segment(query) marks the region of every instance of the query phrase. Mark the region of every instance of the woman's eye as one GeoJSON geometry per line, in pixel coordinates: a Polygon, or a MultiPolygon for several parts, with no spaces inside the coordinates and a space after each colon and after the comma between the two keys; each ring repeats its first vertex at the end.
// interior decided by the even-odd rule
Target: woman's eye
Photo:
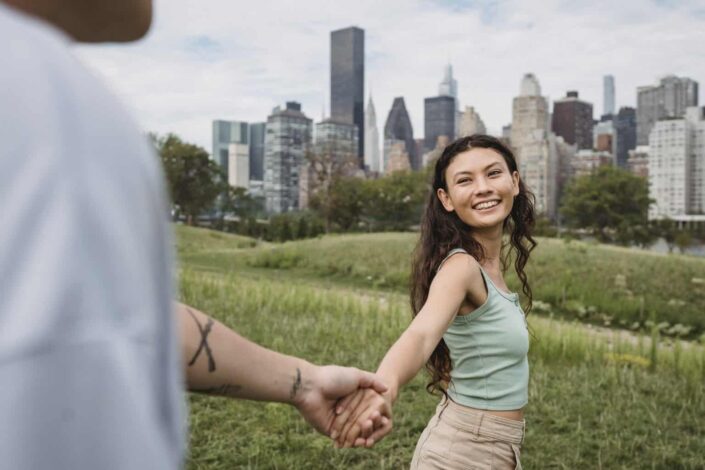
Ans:
{"type": "Polygon", "coordinates": [[[488,174],[491,176],[497,175],[501,174],[501,171],[497,170],[493,170],[495,171],[492,171],[488,174]]]}
{"type": "Polygon", "coordinates": [[[459,179],[457,183],[460,184],[471,181],[467,178],[464,178],[460,180],[459,179]]]}

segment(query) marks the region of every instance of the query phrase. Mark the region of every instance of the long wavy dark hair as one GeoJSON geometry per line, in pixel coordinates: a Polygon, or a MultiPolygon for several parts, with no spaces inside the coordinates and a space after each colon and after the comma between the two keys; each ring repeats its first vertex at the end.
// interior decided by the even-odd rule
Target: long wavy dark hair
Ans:
{"type": "MultiPolygon", "coordinates": [[[[435,164],[430,190],[420,227],[420,237],[414,252],[410,291],[412,316],[416,316],[426,301],[432,281],[441,262],[453,248],[463,248],[481,264],[486,257],[482,245],[474,239],[472,227],[463,222],[455,211],[447,212],[437,196],[438,189],[448,190],[445,174],[446,170],[457,155],[474,148],[492,149],[502,155],[511,173],[517,171],[517,163],[511,150],[498,139],[487,135],[476,134],[468,137],[459,138],[447,146],[435,164]]],[[[518,195],[514,199],[510,215],[504,220],[503,231],[509,238],[502,243],[501,257],[502,271],[506,272],[512,257],[514,261],[514,268],[522,284],[522,291],[526,299],[524,310],[528,315],[532,306],[532,291],[524,270],[531,252],[537,244],[531,234],[534,224],[534,197],[520,178],[518,195]]],[[[440,392],[445,395],[447,386],[450,381],[451,362],[448,347],[442,338],[425,365],[432,378],[426,388],[431,393],[440,392]]]]}

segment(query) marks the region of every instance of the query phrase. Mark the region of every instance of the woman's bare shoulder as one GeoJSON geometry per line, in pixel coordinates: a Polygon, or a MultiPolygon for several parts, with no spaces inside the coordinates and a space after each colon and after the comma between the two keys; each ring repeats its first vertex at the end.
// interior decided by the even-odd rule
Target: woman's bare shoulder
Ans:
{"type": "Polygon", "coordinates": [[[475,258],[466,252],[458,252],[451,255],[441,266],[436,276],[439,280],[443,280],[444,284],[448,282],[462,284],[469,293],[474,294],[485,294],[486,290],[479,263],[475,258]]]}

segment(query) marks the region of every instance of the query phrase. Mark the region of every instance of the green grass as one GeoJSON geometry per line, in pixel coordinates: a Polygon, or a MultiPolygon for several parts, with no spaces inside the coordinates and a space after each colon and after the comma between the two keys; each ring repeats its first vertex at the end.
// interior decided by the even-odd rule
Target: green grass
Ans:
{"type": "MultiPolygon", "coordinates": [[[[530,355],[532,374],[529,405],[526,412],[528,428],[523,458],[526,468],[596,468],[600,460],[604,468],[643,468],[647,464],[660,468],[701,468],[705,463],[702,441],[705,429],[701,416],[705,413],[704,374],[705,357],[702,348],[690,347],[681,351],[676,371],[674,349],[660,347],[656,371],[649,370],[647,345],[609,344],[604,337],[585,335],[583,326],[536,317],[530,319],[534,335],[530,355]]],[[[252,280],[238,276],[185,271],[181,273],[182,298],[263,345],[317,362],[373,368],[409,321],[405,300],[400,296],[362,296],[298,284],[252,280]]],[[[373,450],[334,451],[327,440],[310,431],[294,411],[283,405],[240,402],[192,395],[191,400],[191,455],[188,468],[404,468],[410,460],[416,440],[438,401],[424,392],[424,373],[403,389],[395,410],[395,431],[373,450]]]]}
{"type": "MultiPolygon", "coordinates": [[[[705,468],[705,391],[705,353],[702,346],[677,342],[652,344],[646,334],[631,342],[614,334],[589,332],[583,324],[532,315],[530,403],[526,410],[527,434],[522,457],[524,468],[705,468]]],[[[221,238],[212,246],[207,232],[188,231],[190,250],[182,252],[181,298],[263,345],[322,364],[333,363],[373,369],[410,320],[406,297],[399,289],[368,286],[367,276],[403,268],[411,243],[399,242],[407,235],[340,236],[280,245],[273,248],[299,254],[295,266],[262,267],[251,261],[270,252],[270,248],[243,248],[241,238],[221,238]],[[336,249],[346,268],[323,277],[321,269],[336,249]]],[[[421,372],[402,392],[394,410],[395,430],[372,450],[334,450],[327,439],[310,430],[293,409],[284,405],[256,403],[191,395],[189,469],[294,469],[303,468],[360,469],[407,468],[418,437],[433,412],[438,399],[424,392],[425,374],[421,372]]],[[[623,262],[634,254],[614,251],[623,262]]],[[[586,250],[611,250],[587,245],[586,250]]],[[[566,246],[557,242],[557,250],[566,246]]]]}
{"type": "Polygon", "coordinates": [[[222,232],[181,225],[177,225],[176,229],[178,241],[177,247],[180,254],[199,253],[217,251],[229,251],[258,246],[266,246],[267,244],[248,237],[230,234],[222,232]]]}
{"type": "MultiPolygon", "coordinates": [[[[681,255],[661,255],[637,250],[573,241],[568,243],[558,239],[540,239],[527,268],[535,299],[540,301],[537,310],[596,324],[650,331],[652,321],[659,325],[663,334],[676,337],[696,338],[705,333],[705,260],[681,255]]],[[[298,275],[335,281],[373,289],[390,289],[407,293],[410,268],[410,257],[417,235],[410,233],[332,235],[320,238],[265,246],[239,253],[217,252],[195,254],[188,260],[200,262],[202,266],[217,267],[225,272],[250,268],[294,271],[298,275]]],[[[507,274],[507,282],[514,291],[521,287],[511,268],[507,274]]]]}

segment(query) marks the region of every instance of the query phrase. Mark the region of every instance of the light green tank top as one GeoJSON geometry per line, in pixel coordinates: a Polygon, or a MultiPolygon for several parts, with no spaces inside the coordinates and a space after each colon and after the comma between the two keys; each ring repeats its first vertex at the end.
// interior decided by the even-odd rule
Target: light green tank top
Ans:
{"type": "MultiPolygon", "coordinates": [[[[529,336],[524,312],[520,306],[518,294],[505,292],[497,288],[484,270],[480,267],[487,289],[488,297],[485,303],[467,315],[457,315],[443,337],[449,349],[452,366],[450,383],[447,392],[450,398],[457,403],[474,408],[490,410],[513,410],[522,408],[528,401],[529,366],[527,356],[529,348],[529,336]]],[[[466,251],[459,248],[451,251],[441,264],[454,254],[466,251]]]]}

